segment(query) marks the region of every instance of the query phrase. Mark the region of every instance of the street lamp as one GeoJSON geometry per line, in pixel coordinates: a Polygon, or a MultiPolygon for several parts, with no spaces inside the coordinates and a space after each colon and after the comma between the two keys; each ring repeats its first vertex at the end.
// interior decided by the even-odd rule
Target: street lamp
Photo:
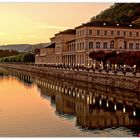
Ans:
{"type": "Polygon", "coordinates": [[[109,72],[109,64],[106,65],[106,71],[108,75],[109,72]]]}
{"type": "Polygon", "coordinates": [[[92,70],[95,71],[95,62],[92,66],[92,70]]]}
{"type": "Polygon", "coordinates": [[[117,64],[115,64],[114,72],[116,76],[117,73],[117,64]]]}
{"type": "Polygon", "coordinates": [[[88,72],[90,70],[90,66],[88,62],[87,69],[88,72]]]}
{"type": "Polygon", "coordinates": [[[126,65],[124,63],[124,68],[123,73],[125,76],[126,72],[126,65]]]}
{"type": "Polygon", "coordinates": [[[77,70],[79,70],[79,62],[77,65],[77,70]]]}
{"type": "Polygon", "coordinates": [[[102,71],[102,67],[101,62],[99,66],[100,66],[99,69],[100,74],[102,71]]]}
{"type": "Polygon", "coordinates": [[[82,64],[82,70],[84,70],[84,64],[82,64]]]}
{"type": "Polygon", "coordinates": [[[137,74],[136,69],[136,65],[134,65],[133,68],[134,69],[133,72],[134,76],[136,76],[136,72],[137,74]]]}

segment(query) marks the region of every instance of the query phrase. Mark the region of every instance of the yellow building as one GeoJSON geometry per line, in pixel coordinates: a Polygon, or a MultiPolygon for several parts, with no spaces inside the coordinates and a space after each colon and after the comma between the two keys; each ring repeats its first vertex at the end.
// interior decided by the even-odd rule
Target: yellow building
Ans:
{"type": "MultiPolygon", "coordinates": [[[[35,58],[40,57],[40,63],[60,63],[82,65],[82,64],[86,66],[89,65],[87,64],[92,65],[93,64],[93,60],[89,58],[89,53],[93,51],[101,50],[110,51],[108,50],[114,51],[112,50],[119,51],[139,51],[140,49],[140,27],[137,27],[133,25],[129,25],[113,24],[111,25],[107,23],[99,22],[101,23],[93,22],[88,22],[88,23],[80,25],[74,29],[69,29],[62,32],[60,32],[50,39],[52,44],[53,42],[55,45],[53,49],[54,49],[54,51],[50,51],[51,55],[49,53],[45,53],[45,48],[41,49],[40,50],[40,54],[35,56],[37,57],[35,58]],[[50,57],[47,60],[47,56],[45,57],[46,54],[50,57]],[[54,52],[54,58],[53,56],[52,58],[53,54],[54,52]]],[[[38,58],[37,60],[36,58],[36,64],[37,62],[38,58]]]]}

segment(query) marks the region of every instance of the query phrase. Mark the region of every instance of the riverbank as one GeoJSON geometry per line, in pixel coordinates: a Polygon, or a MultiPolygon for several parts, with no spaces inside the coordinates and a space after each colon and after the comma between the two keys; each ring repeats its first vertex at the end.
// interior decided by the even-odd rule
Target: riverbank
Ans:
{"type": "Polygon", "coordinates": [[[137,91],[140,91],[140,78],[134,77],[123,76],[117,75],[110,75],[101,73],[97,73],[84,71],[71,70],[57,69],[50,68],[38,66],[31,65],[9,64],[0,64],[0,67],[3,67],[15,69],[30,72],[35,73],[39,75],[50,76],[58,78],[71,80],[78,81],[95,84],[103,85],[108,86],[125,89],[137,91]]]}

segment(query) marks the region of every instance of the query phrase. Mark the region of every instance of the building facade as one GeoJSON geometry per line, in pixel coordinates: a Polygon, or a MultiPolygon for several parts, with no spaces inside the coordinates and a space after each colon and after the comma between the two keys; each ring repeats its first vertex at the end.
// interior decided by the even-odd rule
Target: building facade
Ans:
{"type": "Polygon", "coordinates": [[[140,51],[140,27],[137,27],[133,25],[122,25],[118,24],[110,25],[106,23],[100,23],[88,22],[90,23],[83,24],[75,28],[76,29],[71,29],[55,34],[55,37],[51,38],[51,43],[55,43],[55,47],[54,52],[55,56],[52,61],[51,58],[49,60],[45,60],[44,55],[45,57],[45,50],[43,55],[43,49],[40,49],[40,56],[42,63],[48,63],[48,61],[55,63],[60,63],[82,65],[88,66],[86,65],[91,65],[94,63],[92,59],[89,58],[89,53],[93,51],[97,51],[101,50],[108,51],[140,51]]]}

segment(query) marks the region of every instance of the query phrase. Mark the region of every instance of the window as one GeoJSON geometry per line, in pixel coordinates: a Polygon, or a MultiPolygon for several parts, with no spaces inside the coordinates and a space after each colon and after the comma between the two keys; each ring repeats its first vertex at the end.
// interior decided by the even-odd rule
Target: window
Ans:
{"type": "Polygon", "coordinates": [[[84,37],[84,31],[83,29],[82,34],[84,37]]]}
{"type": "Polygon", "coordinates": [[[103,48],[106,49],[107,47],[107,42],[104,42],[103,44],[103,48]]]}
{"type": "Polygon", "coordinates": [[[114,34],[114,31],[111,31],[111,36],[115,35],[114,34]]]}
{"type": "Polygon", "coordinates": [[[136,49],[139,49],[139,43],[136,43],[136,49]]]}
{"type": "Polygon", "coordinates": [[[117,36],[120,36],[120,31],[117,31],[117,36]]]}
{"type": "Polygon", "coordinates": [[[133,43],[129,43],[129,49],[133,49],[133,43]]]}
{"type": "Polygon", "coordinates": [[[129,36],[132,37],[132,32],[129,32],[129,36]]]}
{"type": "Polygon", "coordinates": [[[139,32],[136,32],[136,37],[140,36],[139,35],[139,32]]]}
{"type": "Polygon", "coordinates": [[[80,36],[80,32],[78,30],[77,32],[78,36],[80,36]]]}
{"type": "Polygon", "coordinates": [[[89,33],[89,35],[92,35],[92,30],[90,28],[89,33]]]}
{"type": "Polygon", "coordinates": [[[110,44],[110,48],[113,49],[114,47],[114,41],[111,41],[110,44]]]}
{"type": "Polygon", "coordinates": [[[126,31],[125,32],[124,30],[123,35],[126,36],[126,31]]]}
{"type": "Polygon", "coordinates": [[[127,43],[128,42],[124,41],[124,49],[127,49],[127,43]]]}
{"type": "Polygon", "coordinates": [[[100,48],[100,42],[96,42],[96,48],[100,48]]]}
{"type": "Polygon", "coordinates": [[[82,44],[83,48],[81,49],[84,49],[84,43],[85,42],[82,43],[83,45],[82,44]]]}
{"type": "Polygon", "coordinates": [[[89,49],[92,49],[93,47],[93,42],[89,42],[89,49]]]}
{"type": "Polygon", "coordinates": [[[79,50],[79,43],[77,43],[77,50],[79,50]]]}
{"type": "Polygon", "coordinates": [[[105,29],[104,34],[106,37],[107,35],[107,31],[105,29]]]}
{"type": "Polygon", "coordinates": [[[97,30],[97,35],[100,35],[100,30],[97,30]]]}
{"type": "Polygon", "coordinates": [[[80,49],[81,51],[82,44],[80,41],[80,49]]]}

